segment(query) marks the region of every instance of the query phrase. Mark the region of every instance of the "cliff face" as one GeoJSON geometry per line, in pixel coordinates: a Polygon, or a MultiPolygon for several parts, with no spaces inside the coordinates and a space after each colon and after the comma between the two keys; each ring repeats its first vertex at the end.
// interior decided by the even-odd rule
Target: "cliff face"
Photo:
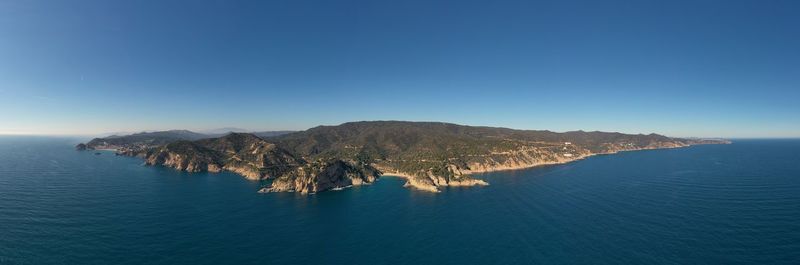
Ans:
{"type": "Polygon", "coordinates": [[[463,175],[459,176],[437,176],[430,173],[422,176],[410,176],[406,177],[406,182],[404,186],[424,191],[435,192],[440,192],[443,187],[459,187],[482,186],[486,186],[490,184],[482,180],[463,175]]]}
{"type": "Polygon", "coordinates": [[[391,160],[383,161],[379,168],[387,174],[402,177],[407,180],[405,186],[425,191],[438,192],[444,187],[453,186],[484,186],[489,184],[482,180],[470,177],[471,174],[508,170],[522,169],[545,165],[561,164],[583,159],[590,156],[601,154],[610,154],[625,151],[686,147],[690,145],[682,141],[669,138],[665,139],[634,143],[624,141],[613,143],[605,143],[593,150],[584,145],[580,145],[569,142],[555,143],[543,146],[520,146],[515,150],[507,150],[474,156],[458,156],[446,158],[444,164],[428,163],[430,167],[417,170],[401,170],[405,168],[412,168],[405,164],[423,164],[428,161],[410,161],[406,160],[401,162],[391,160]]]}
{"type": "Polygon", "coordinates": [[[352,161],[332,160],[323,162],[319,161],[310,163],[275,145],[253,135],[241,133],[233,133],[223,137],[193,141],[178,141],[154,148],[139,149],[131,148],[120,148],[117,154],[142,157],[147,165],[160,165],[188,172],[219,172],[223,170],[231,171],[251,180],[263,180],[272,179],[272,185],[264,188],[259,192],[289,192],[314,193],[322,191],[372,183],[378,179],[381,173],[371,166],[352,161]]]}
{"type": "Polygon", "coordinates": [[[381,173],[370,165],[359,164],[351,161],[334,160],[325,162],[315,162],[295,169],[275,179],[270,186],[264,188],[259,192],[298,192],[306,194],[311,193],[334,189],[338,189],[372,183],[378,179],[381,173]]]}
{"type": "Polygon", "coordinates": [[[122,154],[138,156],[144,158],[147,165],[161,165],[189,172],[197,172],[201,171],[218,172],[224,169],[241,175],[252,180],[257,180],[279,176],[305,163],[302,159],[297,158],[292,154],[276,146],[250,134],[230,134],[225,137],[195,141],[177,141],[160,147],[142,150],[124,150],[122,154]]]}
{"type": "Polygon", "coordinates": [[[171,151],[169,147],[166,147],[151,153],[149,153],[144,156],[145,164],[150,165],[161,165],[173,168],[181,171],[194,172],[209,171],[214,172],[218,172],[221,166],[219,161],[210,156],[199,153],[192,153],[188,154],[174,151],[171,151]]]}
{"type": "Polygon", "coordinates": [[[489,185],[486,181],[470,177],[474,173],[528,168],[536,166],[566,163],[599,154],[610,154],[623,151],[683,147],[695,144],[730,143],[721,140],[677,139],[655,134],[639,135],[616,133],[575,131],[563,133],[466,126],[445,123],[380,121],[347,123],[337,126],[322,126],[303,131],[263,139],[248,133],[232,133],[222,137],[193,140],[181,140],[176,138],[201,137],[184,131],[173,131],[94,139],[88,144],[75,146],[79,149],[114,148],[117,154],[142,157],[147,165],[161,165],[189,172],[209,171],[214,172],[225,170],[237,173],[251,180],[266,180],[272,183],[259,192],[288,192],[313,193],[372,183],[384,172],[406,178],[405,186],[432,192],[441,191],[444,187],[489,185]]]}

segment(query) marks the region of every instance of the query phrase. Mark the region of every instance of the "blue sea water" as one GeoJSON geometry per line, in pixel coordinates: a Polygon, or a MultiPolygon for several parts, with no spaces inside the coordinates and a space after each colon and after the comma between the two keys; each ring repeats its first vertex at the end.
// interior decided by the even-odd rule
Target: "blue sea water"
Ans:
{"type": "Polygon", "coordinates": [[[143,167],[140,159],[74,151],[75,139],[35,137],[0,137],[0,264],[486,264],[798,264],[800,260],[800,140],[741,140],[729,145],[710,145],[676,149],[629,152],[590,158],[569,164],[479,175],[492,185],[480,188],[452,188],[436,195],[402,188],[403,180],[386,176],[373,185],[307,196],[289,193],[257,194],[258,184],[229,173],[211,174],[190,174],[159,167],[143,167]]]}

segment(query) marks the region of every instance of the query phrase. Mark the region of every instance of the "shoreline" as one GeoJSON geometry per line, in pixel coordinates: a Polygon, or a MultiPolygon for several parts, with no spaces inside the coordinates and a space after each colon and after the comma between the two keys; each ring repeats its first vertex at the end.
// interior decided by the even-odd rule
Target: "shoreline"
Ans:
{"type": "Polygon", "coordinates": [[[592,157],[597,156],[608,155],[612,155],[624,152],[651,151],[669,149],[675,149],[691,147],[696,145],[687,145],[685,146],[664,147],[652,148],[646,148],[627,150],[621,150],[613,152],[599,153],[595,153],[576,157],[570,160],[561,161],[555,162],[546,162],[527,166],[512,167],[495,169],[470,171],[469,175],[470,174],[482,174],[503,171],[509,171],[522,170],[529,169],[541,166],[559,165],[566,164],[586,159],[592,157]]]}
{"type": "Polygon", "coordinates": [[[118,149],[112,148],[98,148],[96,149],[89,149],[87,150],[102,151],[111,151],[115,152],[119,150],[118,149]]]}
{"type": "Polygon", "coordinates": [[[623,152],[631,152],[652,150],[671,149],[683,148],[692,146],[691,144],[686,146],[673,147],[651,148],[646,148],[631,150],[622,150],[614,152],[602,153],[596,153],[584,155],[561,161],[554,161],[539,163],[528,165],[509,167],[496,167],[491,169],[485,170],[469,170],[467,174],[481,174],[504,171],[512,171],[529,169],[542,166],[560,165],[574,162],[586,159],[591,157],[605,155],[612,155],[617,154],[623,152]]]}
{"type": "MultiPolygon", "coordinates": [[[[502,171],[513,171],[530,169],[543,166],[560,165],[569,163],[600,155],[611,155],[623,152],[627,152],[651,150],[684,148],[702,144],[688,144],[679,146],[651,146],[637,149],[617,150],[611,152],[597,153],[584,153],[569,157],[565,156],[559,156],[553,161],[542,161],[526,164],[521,164],[515,161],[510,165],[504,165],[496,164],[492,166],[483,166],[478,163],[474,163],[470,166],[477,169],[451,169],[456,176],[463,176],[463,178],[450,178],[439,176],[434,176],[429,171],[427,176],[418,176],[373,164],[371,165],[381,172],[380,177],[394,177],[401,178],[406,180],[404,187],[416,189],[422,191],[438,193],[441,187],[460,187],[487,186],[490,184],[484,179],[470,177],[476,175],[502,171]]],[[[243,177],[247,180],[252,181],[259,181],[239,172],[228,168],[222,168],[224,170],[243,177]]],[[[102,151],[119,151],[119,149],[111,148],[99,148],[91,150],[102,151]]],[[[222,170],[208,170],[208,172],[216,173],[222,170]]],[[[338,190],[349,188],[350,187],[342,187],[338,190]]]]}
{"type": "MultiPolygon", "coordinates": [[[[653,147],[628,150],[620,150],[612,152],[587,154],[560,161],[551,161],[517,166],[493,167],[485,169],[469,170],[463,170],[465,176],[505,171],[513,171],[530,169],[545,166],[562,165],[586,159],[591,157],[603,155],[612,155],[624,152],[631,152],[653,150],[684,148],[694,146],[690,144],[691,145],[679,146],[653,147]]],[[[417,181],[412,181],[419,176],[413,176],[407,173],[396,171],[392,171],[388,172],[383,172],[380,177],[395,177],[407,180],[403,187],[411,187],[422,191],[437,192],[441,192],[437,187],[437,185],[433,185],[426,183],[420,183],[417,181]]],[[[479,186],[489,185],[484,179],[475,179],[476,183],[469,185],[444,185],[447,186],[479,186]]]]}

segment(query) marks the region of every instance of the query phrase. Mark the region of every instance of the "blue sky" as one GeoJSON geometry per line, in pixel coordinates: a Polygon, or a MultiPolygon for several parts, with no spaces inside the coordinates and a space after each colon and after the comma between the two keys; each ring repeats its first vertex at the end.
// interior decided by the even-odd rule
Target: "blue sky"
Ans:
{"type": "Polygon", "coordinates": [[[0,1],[0,134],[76,134],[185,128],[197,130],[231,126],[256,130],[302,129],[359,120],[412,120],[562,131],[581,129],[705,137],[800,137],[800,15],[800,2],[792,1],[424,1],[0,1]]]}

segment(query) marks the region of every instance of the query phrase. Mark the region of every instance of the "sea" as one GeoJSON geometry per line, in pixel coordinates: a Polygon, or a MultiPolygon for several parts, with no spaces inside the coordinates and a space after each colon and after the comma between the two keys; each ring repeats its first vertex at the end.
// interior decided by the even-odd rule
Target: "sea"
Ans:
{"type": "Polygon", "coordinates": [[[259,184],[230,173],[185,173],[162,167],[143,166],[141,159],[119,156],[107,151],[75,151],[74,145],[84,139],[47,137],[0,136],[0,264],[416,264],[800,264],[800,140],[735,140],[731,145],[703,145],[677,149],[651,150],[596,156],[567,164],[477,175],[491,184],[487,187],[449,188],[437,194],[403,188],[403,179],[385,176],[371,185],[309,195],[289,193],[257,194],[259,184]]]}

